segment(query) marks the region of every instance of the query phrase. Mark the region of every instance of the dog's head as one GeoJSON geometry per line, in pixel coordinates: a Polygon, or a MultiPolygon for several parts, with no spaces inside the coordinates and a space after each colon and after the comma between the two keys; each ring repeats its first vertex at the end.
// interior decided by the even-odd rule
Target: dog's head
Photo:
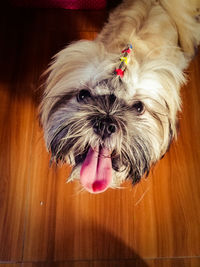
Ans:
{"type": "Polygon", "coordinates": [[[132,179],[133,183],[138,182],[143,175],[149,171],[150,166],[163,156],[167,150],[172,139],[176,133],[176,113],[180,106],[180,101],[177,88],[183,77],[180,71],[173,65],[158,58],[141,60],[135,56],[133,52],[123,78],[114,74],[114,70],[119,63],[119,54],[106,52],[102,44],[88,41],[80,41],[69,46],[58,54],[49,68],[45,91],[40,109],[41,121],[44,129],[46,144],[52,155],[52,159],[58,162],[68,162],[73,166],[72,177],[80,178],[81,183],[86,190],[93,193],[105,191],[109,187],[115,187],[122,183],[126,178],[132,179]]]}

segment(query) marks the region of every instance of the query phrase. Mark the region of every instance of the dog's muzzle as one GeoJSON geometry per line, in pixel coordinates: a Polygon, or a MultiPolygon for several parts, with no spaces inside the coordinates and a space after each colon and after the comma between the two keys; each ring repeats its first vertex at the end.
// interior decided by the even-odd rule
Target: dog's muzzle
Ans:
{"type": "Polygon", "coordinates": [[[96,119],[93,125],[93,129],[96,134],[102,137],[102,139],[104,139],[111,136],[111,135],[117,131],[117,127],[116,125],[110,117],[105,117],[107,118],[100,118],[96,119]]]}

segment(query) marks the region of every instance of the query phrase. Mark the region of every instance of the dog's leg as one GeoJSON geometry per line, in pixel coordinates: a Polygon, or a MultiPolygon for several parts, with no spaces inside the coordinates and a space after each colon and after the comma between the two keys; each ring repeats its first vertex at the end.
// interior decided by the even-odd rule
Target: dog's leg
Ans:
{"type": "Polygon", "coordinates": [[[191,58],[195,55],[195,51],[200,42],[200,0],[160,0],[160,2],[163,7],[173,19],[176,25],[179,35],[179,41],[180,45],[184,52],[187,57],[191,58]]]}

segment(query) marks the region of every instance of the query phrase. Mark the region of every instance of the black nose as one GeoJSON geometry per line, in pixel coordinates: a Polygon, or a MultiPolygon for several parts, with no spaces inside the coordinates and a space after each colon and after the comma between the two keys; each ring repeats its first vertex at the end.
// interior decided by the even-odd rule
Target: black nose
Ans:
{"type": "Polygon", "coordinates": [[[102,137],[103,139],[110,136],[114,133],[116,132],[117,128],[115,124],[112,120],[113,119],[107,118],[101,118],[103,119],[99,119],[94,122],[93,126],[94,132],[102,137]]]}

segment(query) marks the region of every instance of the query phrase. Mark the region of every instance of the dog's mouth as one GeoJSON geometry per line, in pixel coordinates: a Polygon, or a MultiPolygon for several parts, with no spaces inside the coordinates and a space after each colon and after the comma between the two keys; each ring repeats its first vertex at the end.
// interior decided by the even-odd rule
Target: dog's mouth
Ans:
{"type": "Polygon", "coordinates": [[[80,174],[80,181],[82,185],[88,192],[93,193],[99,193],[103,192],[108,188],[112,181],[112,159],[111,157],[112,151],[105,147],[98,146],[94,148],[91,147],[87,149],[85,153],[76,157],[76,163],[82,163],[80,174]]]}

